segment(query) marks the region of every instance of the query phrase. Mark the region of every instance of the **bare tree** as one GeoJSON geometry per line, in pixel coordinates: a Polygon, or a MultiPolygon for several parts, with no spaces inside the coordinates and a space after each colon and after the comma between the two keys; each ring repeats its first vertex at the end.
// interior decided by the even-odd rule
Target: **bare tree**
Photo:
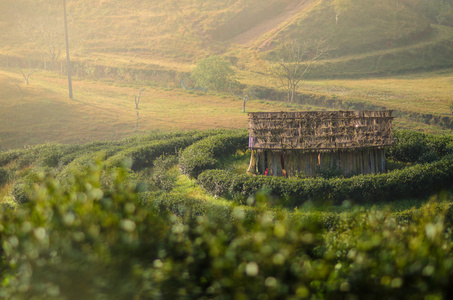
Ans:
{"type": "MultiPolygon", "coordinates": [[[[74,12],[63,15],[59,13],[60,7],[55,6],[54,0],[46,5],[42,5],[38,16],[29,17],[23,16],[18,18],[17,25],[18,33],[26,40],[32,43],[36,49],[45,55],[46,61],[50,61],[51,68],[54,68],[61,55],[65,48],[65,24],[72,24],[76,23],[78,17],[81,13],[79,7],[74,7],[74,12]],[[65,21],[65,16],[68,19],[65,21]]],[[[76,26],[72,26],[71,34],[70,53],[72,54],[81,48],[82,44],[89,36],[89,32],[82,32],[78,31],[76,26]]],[[[65,1],[62,2],[65,10],[65,1]]]]}
{"type": "Polygon", "coordinates": [[[335,17],[336,25],[338,25],[339,19],[342,14],[347,11],[347,10],[351,4],[351,0],[333,0],[333,2],[335,13],[335,17]]]}
{"type": "Polygon", "coordinates": [[[275,52],[276,52],[278,62],[269,68],[270,74],[273,79],[277,87],[283,89],[287,94],[287,99],[291,104],[294,100],[296,90],[301,81],[303,80],[307,72],[313,67],[314,63],[327,56],[325,55],[332,49],[327,45],[325,40],[311,41],[307,41],[301,42],[297,40],[294,40],[281,45],[275,52]]]}
{"type": "Polygon", "coordinates": [[[25,81],[28,86],[29,84],[29,79],[31,75],[37,72],[37,70],[35,69],[26,74],[21,70],[20,71],[22,74],[25,81]]]}
{"type": "Polygon", "coordinates": [[[43,52],[50,61],[51,65],[54,66],[56,61],[59,59],[61,52],[64,46],[64,26],[61,18],[37,17],[36,18],[20,19],[18,22],[19,30],[23,37],[34,44],[36,48],[43,52]]]}
{"type": "Polygon", "coordinates": [[[437,3],[435,4],[438,8],[435,14],[435,18],[438,24],[441,25],[452,13],[452,9],[449,3],[447,3],[443,1],[437,1],[437,3]]]}
{"type": "Polygon", "coordinates": [[[135,104],[137,111],[139,108],[139,106],[141,94],[145,89],[140,89],[138,93],[138,96],[134,96],[135,100],[135,104]]]}
{"type": "Polygon", "coordinates": [[[19,84],[17,84],[15,85],[19,88],[21,95],[21,100],[24,100],[24,94],[22,89],[19,84]]]}
{"type": "Polygon", "coordinates": [[[139,120],[140,118],[138,110],[136,113],[137,113],[136,122],[134,132],[136,132],[138,127],[139,120]]]}

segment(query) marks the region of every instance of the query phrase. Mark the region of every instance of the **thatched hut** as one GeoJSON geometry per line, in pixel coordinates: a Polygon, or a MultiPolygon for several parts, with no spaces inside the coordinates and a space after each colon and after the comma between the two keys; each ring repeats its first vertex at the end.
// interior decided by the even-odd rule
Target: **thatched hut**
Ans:
{"type": "Polygon", "coordinates": [[[307,112],[267,112],[249,113],[249,147],[252,151],[249,172],[271,176],[293,176],[297,175],[310,176],[315,176],[320,172],[328,170],[338,170],[344,175],[379,173],[386,171],[384,147],[393,145],[392,126],[392,111],[309,111],[307,112]]]}

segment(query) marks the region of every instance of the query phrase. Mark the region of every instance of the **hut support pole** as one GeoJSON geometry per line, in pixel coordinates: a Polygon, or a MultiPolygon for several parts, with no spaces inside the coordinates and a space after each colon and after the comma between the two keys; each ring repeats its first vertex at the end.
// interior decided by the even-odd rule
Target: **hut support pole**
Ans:
{"type": "Polygon", "coordinates": [[[247,169],[247,173],[248,173],[256,174],[256,156],[257,154],[255,150],[252,150],[251,153],[251,157],[248,170],[247,169]]]}

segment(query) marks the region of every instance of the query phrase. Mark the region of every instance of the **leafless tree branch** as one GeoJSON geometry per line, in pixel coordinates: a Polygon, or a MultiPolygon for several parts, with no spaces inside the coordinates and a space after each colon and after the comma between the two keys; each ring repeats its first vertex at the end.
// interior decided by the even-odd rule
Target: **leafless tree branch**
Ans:
{"type": "Polygon", "coordinates": [[[311,41],[306,41],[302,42],[294,40],[281,45],[277,50],[278,62],[269,68],[269,71],[277,88],[284,90],[287,94],[288,100],[291,104],[294,100],[296,90],[300,83],[304,78],[309,70],[313,68],[314,64],[325,57],[328,52],[332,50],[327,44],[325,40],[311,41]]]}
{"type": "Polygon", "coordinates": [[[27,74],[25,74],[21,69],[20,71],[22,74],[25,81],[28,86],[29,84],[29,79],[31,75],[37,72],[36,68],[35,70],[33,70],[27,74]]]}
{"type": "Polygon", "coordinates": [[[145,92],[145,89],[140,89],[138,93],[138,96],[134,96],[135,100],[135,104],[137,111],[139,108],[139,106],[141,94],[144,90],[145,92]]]}
{"type": "Polygon", "coordinates": [[[21,95],[21,100],[24,100],[24,94],[22,89],[19,84],[17,84],[15,85],[19,88],[21,95]]]}

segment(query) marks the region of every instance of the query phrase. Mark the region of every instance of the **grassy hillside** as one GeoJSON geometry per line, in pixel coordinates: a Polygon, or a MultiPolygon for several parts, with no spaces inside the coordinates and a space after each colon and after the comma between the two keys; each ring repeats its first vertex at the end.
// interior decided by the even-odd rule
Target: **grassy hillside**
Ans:
{"type": "MultiPolygon", "coordinates": [[[[337,20],[335,6],[331,0],[291,0],[279,1],[273,0],[185,1],[146,1],[136,0],[122,1],[104,0],[97,2],[74,0],[68,2],[69,23],[74,46],[82,59],[97,53],[113,53],[125,55],[131,60],[153,57],[183,63],[193,63],[195,59],[214,53],[234,49],[235,45],[229,43],[237,36],[249,31],[248,42],[261,51],[268,49],[262,45],[269,45],[290,38],[301,37],[305,39],[324,38],[336,49],[335,56],[366,52],[378,48],[391,48],[395,46],[419,41],[431,35],[430,21],[410,4],[410,0],[396,2],[388,0],[382,1],[349,1],[337,20]],[[265,30],[253,30],[264,24],[273,25],[265,30]]],[[[54,22],[55,27],[60,27],[62,20],[62,8],[59,0],[16,1],[6,0],[1,3],[4,14],[0,16],[2,32],[0,36],[5,42],[0,49],[1,52],[18,53],[26,56],[43,50],[34,48],[32,43],[26,41],[26,34],[20,28],[19,23],[31,23],[36,25],[39,18],[47,18],[47,23],[54,22]]]]}
{"type": "Polygon", "coordinates": [[[365,52],[380,49],[391,48],[395,46],[420,40],[429,36],[431,30],[429,20],[411,7],[404,1],[397,2],[393,1],[346,1],[337,17],[335,1],[315,1],[305,10],[296,15],[286,27],[276,34],[272,42],[276,42],[291,38],[314,39],[326,39],[335,50],[332,54],[339,56],[365,52]]]}
{"type": "MultiPolygon", "coordinates": [[[[78,143],[99,140],[116,140],[123,137],[150,130],[165,130],[223,128],[247,128],[247,115],[242,112],[242,100],[228,95],[205,94],[188,91],[175,87],[147,87],[141,95],[139,110],[135,109],[134,97],[143,86],[138,84],[131,84],[93,81],[76,77],[74,81],[74,90],[75,100],[67,99],[66,79],[53,73],[40,71],[30,76],[30,85],[26,85],[18,68],[5,71],[0,71],[0,146],[2,150],[39,144],[47,142],[78,143]],[[140,117],[136,133],[134,130],[137,119],[137,111],[140,117]],[[21,100],[21,88],[24,98],[21,100]]],[[[451,130],[431,120],[424,121],[416,114],[430,114],[434,116],[448,117],[449,113],[448,102],[453,92],[452,82],[453,70],[427,73],[423,75],[409,75],[384,78],[371,78],[359,80],[318,80],[305,83],[299,90],[302,104],[289,104],[279,101],[280,95],[264,95],[262,99],[250,99],[247,104],[247,111],[321,110],[330,109],[358,109],[360,105],[382,107],[400,112],[394,123],[396,128],[416,129],[431,132],[451,132],[451,130]]],[[[265,86],[268,82],[266,77],[256,77],[250,81],[249,75],[241,73],[240,77],[242,81],[250,85],[265,86]]]]}
{"type": "MultiPolygon", "coordinates": [[[[277,44],[293,38],[312,39],[325,39],[333,50],[329,55],[340,60],[329,61],[329,69],[321,72],[317,76],[325,76],[333,72],[337,76],[345,76],[379,73],[399,72],[407,70],[436,68],[452,64],[451,49],[451,30],[432,26],[433,21],[421,4],[424,0],[385,1],[309,0],[262,1],[252,0],[206,1],[190,0],[161,2],[136,0],[122,1],[106,0],[91,2],[73,0],[68,2],[70,41],[74,61],[87,66],[101,66],[156,70],[190,71],[197,59],[218,53],[226,54],[240,60],[255,61],[258,54],[272,50],[277,44]],[[422,62],[412,65],[403,58],[422,62]],[[386,58],[376,50],[387,51],[386,58]],[[380,63],[385,66],[376,69],[380,63]],[[253,50],[244,52],[245,48],[253,50]]],[[[55,0],[6,0],[1,2],[0,29],[0,54],[21,58],[23,65],[32,60],[31,66],[43,67],[45,59],[49,68],[58,66],[50,66],[49,42],[41,39],[43,35],[55,37],[52,42],[57,61],[62,61],[64,52],[62,4],[55,0]]],[[[448,24],[449,16],[443,24],[448,24]]],[[[253,68],[253,63],[247,66],[253,68]]]]}
{"type": "Polygon", "coordinates": [[[230,95],[188,93],[181,89],[180,81],[191,71],[199,58],[216,53],[224,54],[234,65],[241,83],[248,86],[258,85],[263,91],[256,100],[249,100],[247,110],[328,109],[395,109],[399,118],[395,122],[400,128],[415,128],[429,132],[450,131],[443,118],[449,119],[448,103],[452,94],[451,75],[453,30],[450,26],[432,24],[433,20],[424,15],[414,1],[346,1],[346,7],[337,20],[334,2],[325,0],[290,0],[170,1],[106,0],[89,2],[78,0],[67,0],[76,101],[67,101],[62,30],[62,5],[58,0],[5,0],[0,3],[0,76],[0,118],[0,144],[6,149],[51,141],[77,143],[101,139],[114,139],[133,134],[139,111],[138,131],[165,129],[243,128],[247,126],[246,115],[241,113],[242,101],[230,95]],[[276,89],[266,71],[269,64],[267,51],[279,42],[295,37],[326,38],[335,49],[320,67],[310,72],[311,79],[298,88],[300,103],[289,106],[283,103],[269,104],[267,100],[278,101],[284,98],[276,89]],[[30,41],[30,33],[38,33],[43,28],[59,37],[55,45],[55,64],[51,63],[48,47],[30,41]],[[135,110],[134,97],[141,88],[145,88],[139,110],[135,110]],[[30,85],[26,85],[20,72],[28,73],[35,69],[40,71],[30,76],[30,85]],[[369,77],[401,73],[407,75],[375,78],[369,77]],[[419,72],[447,67],[444,71],[419,72]],[[21,101],[21,89],[25,97],[21,101]]]}
{"type": "MultiPolygon", "coordinates": [[[[99,140],[113,140],[149,130],[182,130],[216,128],[247,128],[247,115],[242,112],[242,101],[233,97],[210,94],[186,92],[180,89],[168,90],[161,88],[149,88],[142,92],[139,109],[135,109],[134,97],[143,86],[123,85],[85,80],[75,80],[73,84],[75,100],[68,100],[67,95],[67,82],[64,77],[56,76],[52,73],[41,71],[32,75],[29,80],[31,85],[26,85],[18,69],[8,71],[0,71],[0,146],[2,150],[47,142],[78,143],[99,140]],[[137,111],[139,115],[137,132],[134,131],[137,119],[137,111]],[[21,100],[21,89],[25,99],[21,100]]],[[[247,111],[284,110],[288,108],[281,104],[263,101],[252,101],[247,104],[247,111]]]]}

